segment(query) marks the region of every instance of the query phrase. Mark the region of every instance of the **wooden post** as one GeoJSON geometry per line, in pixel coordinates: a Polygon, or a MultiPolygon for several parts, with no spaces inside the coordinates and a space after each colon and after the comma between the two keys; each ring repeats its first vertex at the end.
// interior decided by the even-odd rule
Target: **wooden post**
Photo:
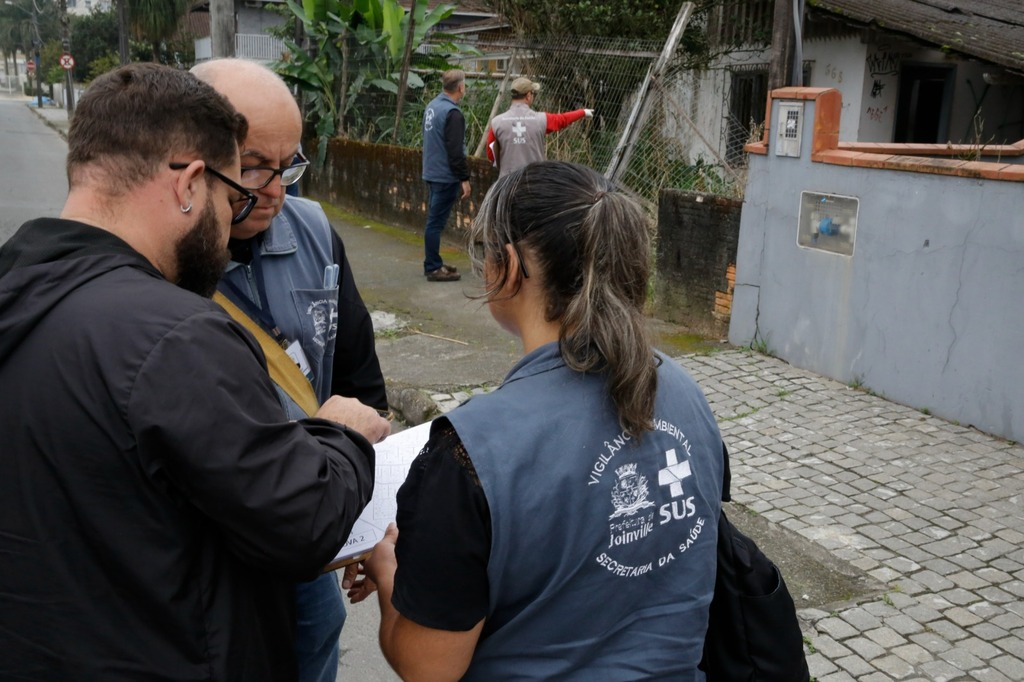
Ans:
{"type": "Polygon", "coordinates": [[[210,0],[211,48],[212,58],[218,58],[235,57],[235,25],[234,0],[210,0]]]}
{"type": "Polygon", "coordinates": [[[404,48],[398,88],[395,122],[392,137],[392,145],[397,143],[402,110],[406,91],[408,74],[411,58],[412,45],[415,33],[415,13],[417,0],[410,0],[409,20],[406,40],[404,48]]]}
{"type": "Polygon", "coordinates": [[[503,79],[499,87],[486,122],[483,133],[474,153],[473,156],[480,157],[484,154],[487,137],[486,131],[489,127],[491,121],[497,114],[515,63],[516,49],[513,49],[508,61],[503,79]]]}
{"type": "Polygon", "coordinates": [[[793,0],[775,0],[773,19],[772,54],[769,73],[768,86],[769,91],[790,85],[794,47],[795,43],[794,32],[793,0]]]}
{"type": "Polygon", "coordinates": [[[671,57],[675,51],[694,10],[694,3],[684,2],[677,16],[660,56],[648,71],[638,93],[637,98],[618,145],[612,155],[605,177],[614,182],[618,180],[626,171],[639,133],[645,122],[650,110],[650,96],[651,82],[655,79],[659,79],[663,74],[671,57]]]}
{"type": "Polygon", "coordinates": [[[129,13],[128,0],[117,0],[118,20],[118,44],[120,65],[124,65],[128,64],[130,60],[129,47],[129,13]]]}

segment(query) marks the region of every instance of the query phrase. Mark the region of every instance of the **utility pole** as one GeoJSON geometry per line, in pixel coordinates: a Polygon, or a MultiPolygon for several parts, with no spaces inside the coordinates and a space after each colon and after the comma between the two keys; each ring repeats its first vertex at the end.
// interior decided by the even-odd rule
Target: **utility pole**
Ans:
{"type": "MultiPolygon", "coordinates": [[[[60,21],[62,29],[62,40],[63,54],[67,55],[71,55],[71,48],[69,18],[67,14],[67,0],[60,0],[59,11],[60,9],[60,21]]],[[[73,113],[75,105],[74,98],[74,80],[73,69],[65,69],[65,103],[69,118],[73,113]]]]}
{"type": "Polygon", "coordinates": [[[129,14],[128,0],[116,0],[117,5],[118,17],[119,58],[122,66],[128,64],[130,59],[129,48],[129,38],[128,34],[129,14]]]}
{"type": "Polygon", "coordinates": [[[235,23],[234,0],[210,0],[211,50],[213,58],[235,57],[235,23]]]}
{"type": "Polygon", "coordinates": [[[769,91],[790,85],[792,81],[792,66],[795,42],[794,33],[794,23],[793,0],[775,0],[773,18],[772,51],[769,73],[768,86],[769,91]]]}
{"type": "MultiPolygon", "coordinates": [[[[38,18],[39,10],[36,5],[34,0],[30,0],[31,4],[31,10],[30,14],[34,35],[33,43],[34,53],[34,73],[37,95],[37,107],[41,109],[43,105],[42,98],[42,89],[40,59],[41,37],[39,29],[38,18]]],[[[16,6],[23,11],[25,10],[10,0],[5,0],[5,4],[16,6]]]]}

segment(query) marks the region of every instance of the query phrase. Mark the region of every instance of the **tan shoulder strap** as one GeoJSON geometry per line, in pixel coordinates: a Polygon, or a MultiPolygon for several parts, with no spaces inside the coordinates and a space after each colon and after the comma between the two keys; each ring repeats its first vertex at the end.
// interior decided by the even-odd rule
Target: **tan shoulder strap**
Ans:
{"type": "Polygon", "coordinates": [[[289,395],[296,404],[310,416],[314,415],[320,406],[310,382],[295,363],[272,337],[238,307],[218,291],[212,298],[235,320],[254,336],[265,355],[271,380],[289,395]]]}

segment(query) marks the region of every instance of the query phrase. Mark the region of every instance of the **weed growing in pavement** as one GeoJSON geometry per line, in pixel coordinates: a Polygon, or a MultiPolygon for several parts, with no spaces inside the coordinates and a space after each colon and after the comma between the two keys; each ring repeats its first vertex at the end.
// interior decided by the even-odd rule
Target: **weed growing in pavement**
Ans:
{"type": "Polygon", "coordinates": [[[760,354],[774,357],[774,353],[770,349],[768,338],[756,334],[750,345],[751,350],[760,354]]]}
{"type": "Polygon", "coordinates": [[[803,636],[803,641],[808,651],[808,653],[812,654],[816,653],[816,648],[813,643],[810,637],[806,635],[803,636]]]}

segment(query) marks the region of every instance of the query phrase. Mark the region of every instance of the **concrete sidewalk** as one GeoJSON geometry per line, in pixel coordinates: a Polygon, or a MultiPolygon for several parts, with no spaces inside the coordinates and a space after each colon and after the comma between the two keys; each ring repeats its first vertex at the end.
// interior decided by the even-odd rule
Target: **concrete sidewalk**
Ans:
{"type": "Polygon", "coordinates": [[[24,100],[26,104],[41,120],[60,134],[66,141],[67,137],[67,132],[70,124],[69,119],[68,112],[63,108],[52,106],[46,106],[39,108],[35,106],[35,99],[26,97],[16,97],[24,100]]]}
{"type": "MultiPolygon", "coordinates": [[[[1024,448],[817,376],[770,357],[711,343],[703,353],[682,353],[683,330],[654,320],[661,346],[682,363],[705,390],[733,456],[733,522],[756,537],[781,568],[799,607],[812,675],[820,682],[904,680],[1024,681],[1024,448]]],[[[479,290],[461,250],[446,244],[445,259],[465,273],[461,283],[429,283],[422,276],[422,236],[371,222],[325,207],[345,243],[359,287],[375,317],[380,358],[389,384],[389,398],[413,422],[448,410],[470,394],[494,387],[521,354],[516,342],[493,322],[485,306],[466,297],[479,290]]],[[[374,635],[373,601],[353,607],[342,639],[341,676],[382,680],[374,635]]],[[[46,108],[38,113],[57,129],[66,124],[66,111],[46,108]]]]}

